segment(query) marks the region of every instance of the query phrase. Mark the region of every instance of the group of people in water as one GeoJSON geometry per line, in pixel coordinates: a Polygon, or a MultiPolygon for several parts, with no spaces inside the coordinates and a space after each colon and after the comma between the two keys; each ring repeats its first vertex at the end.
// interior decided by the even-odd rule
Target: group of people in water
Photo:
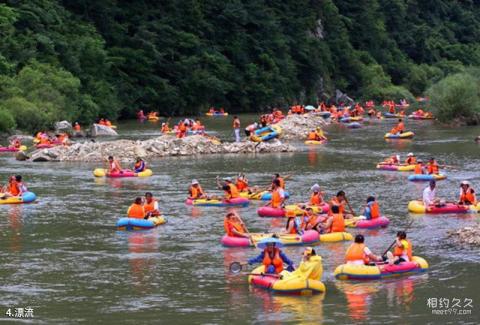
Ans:
{"type": "MultiPolygon", "coordinates": [[[[469,181],[463,180],[460,184],[459,199],[453,203],[466,206],[473,205],[477,205],[478,203],[476,196],[476,193],[469,181]]],[[[432,206],[437,207],[441,207],[448,203],[444,200],[436,196],[436,180],[431,180],[428,185],[423,191],[422,200],[424,207],[430,207],[432,206]]]]}
{"type": "Polygon", "coordinates": [[[54,135],[50,135],[46,132],[44,131],[40,131],[35,134],[34,139],[33,141],[38,145],[48,146],[57,145],[70,145],[70,141],[69,136],[67,133],[63,132],[59,132],[54,135]]]}

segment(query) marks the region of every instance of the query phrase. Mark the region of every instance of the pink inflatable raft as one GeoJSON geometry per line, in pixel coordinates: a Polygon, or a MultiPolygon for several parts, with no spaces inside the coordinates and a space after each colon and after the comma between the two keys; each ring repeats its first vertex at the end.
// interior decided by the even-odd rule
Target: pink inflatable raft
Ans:
{"type": "MultiPolygon", "coordinates": [[[[286,213],[286,209],[290,209],[295,210],[295,214],[298,215],[302,215],[303,211],[300,205],[289,205],[285,207],[287,208],[274,208],[267,206],[261,207],[257,210],[257,214],[261,217],[284,217],[286,216],[285,211],[286,213]]],[[[327,213],[329,209],[329,207],[328,203],[324,203],[323,205],[319,206],[310,206],[313,208],[313,212],[319,214],[323,213],[327,213]]]]}
{"type": "Polygon", "coordinates": [[[355,222],[351,223],[347,219],[346,222],[346,226],[354,228],[367,229],[384,228],[388,226],[389,224],[389,219],[386,217],[382,216],[377,218],[368,220],[366,219],[360,219],[354,218],[355,222]]]}
{"type": "MultiPolygon", "coordinates": [[[[313,244],[319,242],[319,234],[314,230],[306,230],[302,235],[296,234],[276,234],[279,238],[283,245],[287,246],[302,245],[306,245],[313,244]]],[[[228,247],[254,247],[257,243],[263,239],[267,238],[272,237],[273,234],[261,233],[251,234],[251,235],[251,241],[247,238],[241,237],[234,237],[226,235],[222,237],[221,242],[223,246],[228,247]]]]}

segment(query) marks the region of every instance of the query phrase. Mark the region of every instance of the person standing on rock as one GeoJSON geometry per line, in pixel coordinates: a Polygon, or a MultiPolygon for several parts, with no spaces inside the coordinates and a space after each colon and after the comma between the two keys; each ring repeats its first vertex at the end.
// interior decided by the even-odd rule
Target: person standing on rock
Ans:
{"type": "Polygon", "coordinates": [[[235,137],[235,142],[239,142],[241,141],[240,136],[240,125],[241,127],[240,118],[239,120],[238,116],[234,116],[233,122],[233,126],[235,137]]]}

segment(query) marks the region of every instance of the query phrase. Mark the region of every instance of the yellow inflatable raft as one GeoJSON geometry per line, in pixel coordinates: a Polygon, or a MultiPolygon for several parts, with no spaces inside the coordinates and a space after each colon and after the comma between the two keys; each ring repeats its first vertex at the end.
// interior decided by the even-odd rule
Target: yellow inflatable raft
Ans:
{"type": "Polygon", "coordinates": [[[324,293],[326,289],[325,285],[320,281],[323,273],[322,260],[320,256],[312,256],[309,261],[301,263],[299,267],[294,272],[282,271],[279,275],[273,274],[264,274],[265,267],[263,265],[253,270],[251,275],[249,275],[248,280],[250,285],[272,291],[278,293],[300,295],[307,295],[324,293]]]}
{"type": "Polygon", "coordinates": [[[353,240],[353,237],[351,233],[345,232],[338,232],[334,233],[322,234],[318,237],[320,238],[320,242],[334,242],[345,241],[349,241],[353,240]]]}
{"type": "Polygon", "coordinates": [[[384,138],[389,139],[409,139],[414,137],[414,133],[410,131],[406,132],[404,132],[400,134],[396,134],[386,133],[384,137],[384,138]]]}
{"type": "Polygon", "coordinates": [[[397,265],[390,265],[386,264],[377,266],[378,265],[365,265],[343,264],[337,267],[334,272],[334,276],[339,280],[375,280],[385,278],[394,277],[402,275],[408,275],[425,272],[429,267],[427,261],[422,258],[414,255],[411,262],[403,262],[397,265]]]}
{"type": "Polygon", "coordinates": [[[124,170],[123,173],[108,173],[107,169],[98,168],[93,171],[94,176],[97,177],[110,177],[114,178],[135,177],[149,177],[153,175],[153,173],[151,169],[146,169],[142,172],[138,173],[134,173],[133,171],[129,170],[124,170]]]}
{"type": "Polygon", "coordinates": [[[313,140],[306,140],[304,143],[307,145],[321,145],[326,143],[328,141],[326,140],[319,140],[321,141],[313,140]]]}

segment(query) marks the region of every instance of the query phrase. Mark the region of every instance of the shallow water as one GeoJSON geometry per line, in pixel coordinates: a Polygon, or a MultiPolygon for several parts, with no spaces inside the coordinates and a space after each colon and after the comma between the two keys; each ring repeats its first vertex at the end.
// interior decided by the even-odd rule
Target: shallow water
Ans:
{"type": "MultiPolygon", "coordinates": [[[[410,150],[423,159],[434,156],[442,163],[455,166],[455,170],[447,170],[448,179],[438,183],[438,195],[450,199],[457,198],[459,181],[467,179],[480,189],[480,147],[472,141],[480,132],[480,128],[444,128],[427,121],[406,122],[417,135],[414,140],[384,141],[383,136],[395,120],[369,123],[364,129],[351,130],[337,126],[327,127],[330,139],[328,145],[313,148],[297,143],[303,150],[297,153],[247,155],[216,155],[159,159],[149,162],[155,176],[147,179],[93,179],[92,170],[99,165],[82,163],[28,163],[15,161],[9,153],[0,156],[1,180],[14,173],[23,174],[29,188],[39,196],[38,203],[20,206],[0,205],[0,320],[7,320],[6,308],[33,307],[35,323],[76,323],[80,321],[131,324],[150,322],[199,324],[286,323],[377,323],[396,324],[419,323],[478,323],[479,279],[478,267],[480,260],[478,249],[452,245],[445,235],[446,231],[478,222],[479,215],[424,216],[407,214],[407,202],[419,197],[425,185],[407,182],[405,174],[375,170],[375,164],[396,150],[403,158],[410,150]],[[383,213],[391,218],[388,229],[351,232],[366,234],[368,247],[380,254],[392,241],[397,230],[401,230],[414,219],[409,235],[414,245],[415,254],[424,257],[431,265],[427,274],[371,282],[338,282],[333,277],[334,268],[342,262],[347,243],[323,244],[316,247],[324,262],[323,280],[327,288],[325,296],[299,297],[279,296],[257,289],[250,289],[243,275],[229,275],[226,269],[231,262],[245,260],[258,252],[253,249],[223,248],[219,243],[223,230],[224,208],[191,208],[184,205],[188,183],[196,177],[207,191],[215,193],[215,176],[234,176],[239,172],[245,173],[253,184],[267,185],[273,172],[292,175],[286,185],[291,194],[290,203],[305,200],[311,185],[317,181],[327,193],[328,198],[341,189],[345,190],[355,210],[359,212],[367,196],[376,195],[383,213]],[[136,196],[142,195],[145,191],[152,191],[160,200],[162,210],[168,218],[168,223],[153,230],[136,232],[115,231],[115,223],[136,196]],[[426,305],[428,298],[472,299],[471,315],[453,316],[432,315],[432,308],[426,305]]],[[[281,230],[285,221],[259,218],[255,212],[260,203],[254,201],[249,207],[237,209],[251,231],[281,230]]],[[[159,124],[131,121],[118,125],[121,137],[143,139],[158,135],[159,124]]],[[[231,117],[206,120],[207,127],[222,139],[231,139],[231,117]]],[[[303,247],[284,248],[288,256],[298,263],[303,247]]],[[[253,120],[253,116],[242,116],[243,125],[253,120]]]]}

